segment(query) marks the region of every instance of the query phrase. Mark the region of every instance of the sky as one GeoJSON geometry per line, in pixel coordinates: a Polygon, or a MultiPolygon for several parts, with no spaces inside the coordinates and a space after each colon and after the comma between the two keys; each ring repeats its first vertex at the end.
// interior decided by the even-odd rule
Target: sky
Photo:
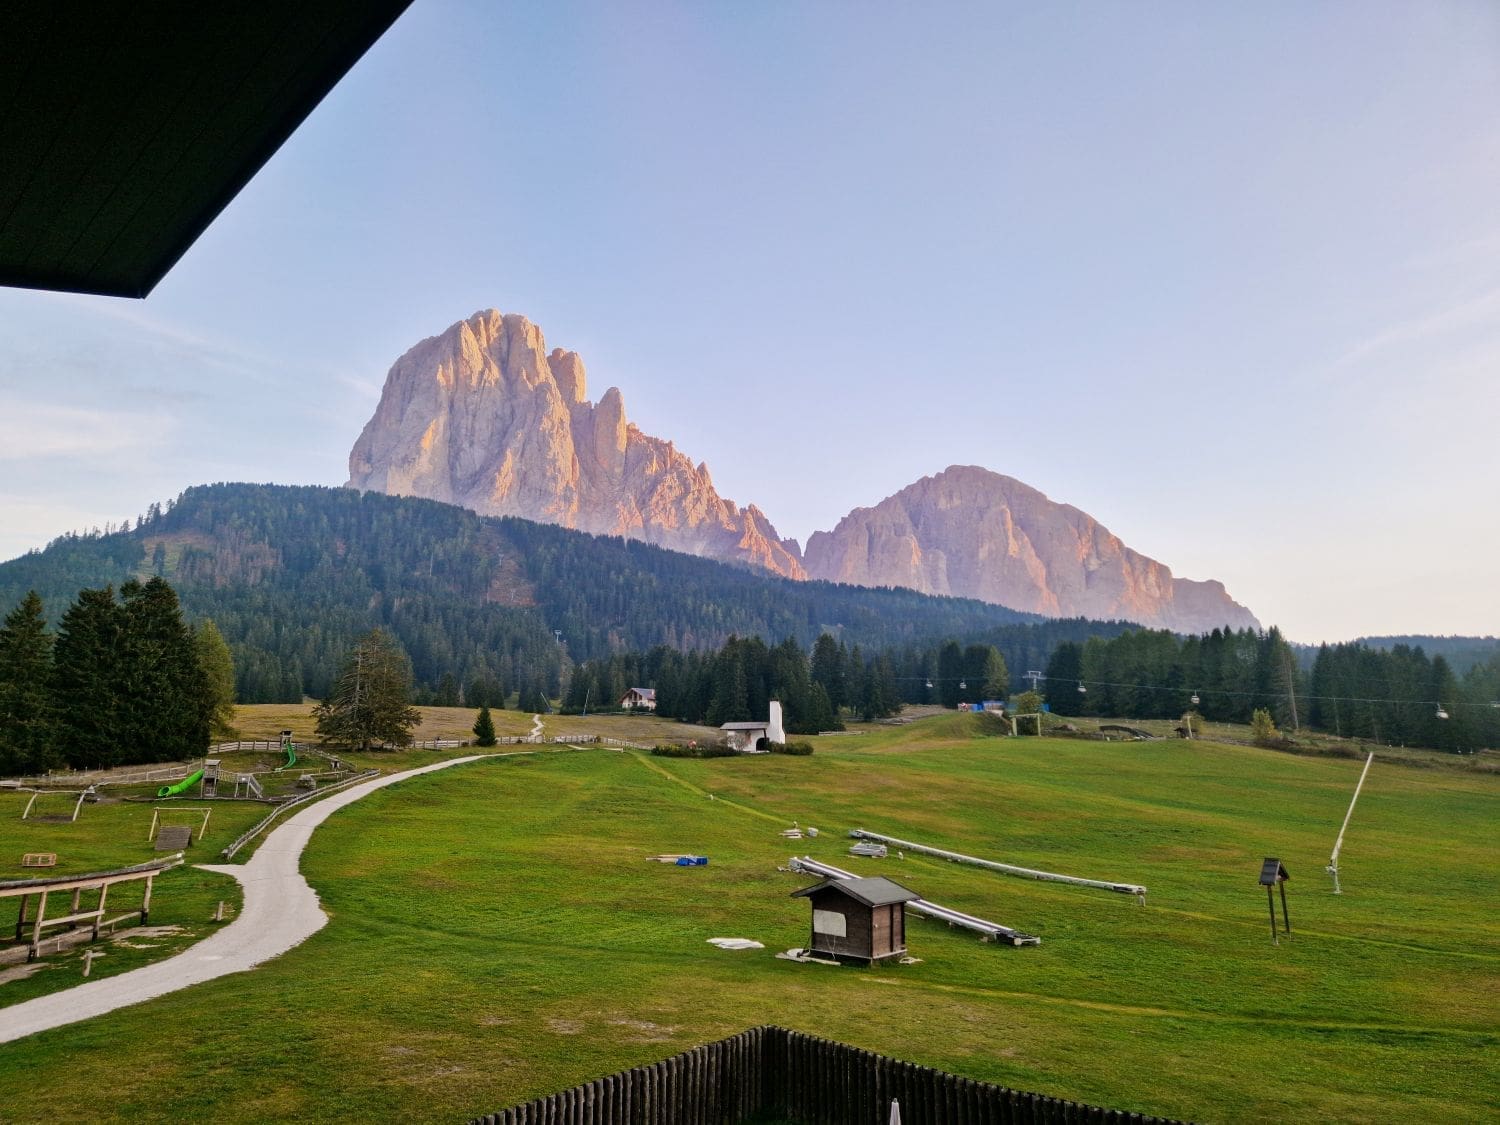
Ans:
{"type": "Polygon", "coordinates": [[[0,289],[0,559],[70,531],[127,519],[195,484],[224,480],[344,484],[349,450],[375,406],[386,371],[406,348],[482,308],[523,314],[586,361],[591,398],[618,385],[631,421],[708,464],[721,495],[762,507],[781,533],[799,539],[952,464],[981,464],[1080,508],[1182,578],[1217,578],[1264,622],[1305,643],[1387,633],[1500,634],[1500,4],[1489,3],[1048,4],[835,2],[526,4],[417,0],[144,301],[0,289]]]}

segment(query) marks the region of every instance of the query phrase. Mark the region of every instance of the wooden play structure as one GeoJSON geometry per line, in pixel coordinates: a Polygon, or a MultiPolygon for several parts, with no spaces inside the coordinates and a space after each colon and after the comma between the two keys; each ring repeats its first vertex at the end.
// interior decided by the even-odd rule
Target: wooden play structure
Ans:
{"type": "Polygon", "coordinates": [[[154,840],[158,841],[158,850],[168,850],[161,845],[161,840],[168,832],[172,832],[174,838],[186,833],[183,847],[191,840],[193,829],[191,824],[175,824],[169,825],[163,815],[170,817],[202,815],[197,827],[197,839],[201,841],[211,814],[211,808],[154,808],[152,821],[148,834],[148,841],[154,840]]]}
{"type": "Polygon", "coordinates": [[[24,940],[28,926],[30,931],[27,954],[27,961],[35,960],[39,953],[44,929],[63,926],[73,929],[81,923],[92,923],[91,940],[98,940],[101,928],[113,926],[137,913],[135,908],[111,919],[104,918],[109,888],[124,883],[145,881],[142,903],[138,909],[140,925],[148,922],[152,890],[155,877],[184,863],[183,855],[179,853],[170,857],[113,871],[70,876],[57,876],[0,882],[0,898],[20,898],[20,908],[15,929],[15,941],[24,940]],[[71,892],[71,904],[66,914],[47,918],[48,896],[71,892]],[[81,905],[83,893],[98,891],[97,903],[90,909],[83,909],[81,905]],[[37,900],[34,914],[27,917],[33,897],[37,900]]]}
{"type": "Polygon", "coordinates": [[[45,794],[51,796],[64,796],[76,798],[73,804],[71,815],[59,814],[50,815],[36,814],[36,818],[57,821],[75,822],[78,818],[81,806],[94,790],[90,789],[73,792],[34,790],[21,815],[22,821],[32,818],[34,809],[39,798],[45,794]]]}

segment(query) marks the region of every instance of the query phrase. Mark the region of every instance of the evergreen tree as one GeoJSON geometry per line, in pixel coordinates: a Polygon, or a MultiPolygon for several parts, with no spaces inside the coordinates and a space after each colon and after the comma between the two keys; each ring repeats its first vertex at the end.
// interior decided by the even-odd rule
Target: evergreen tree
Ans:
{"type": "Polygon", "coordinates": [[[1003,656],[995,646],[984,646],[986,651],[981,667],[981,678],[980,700],[1004,700],[1008,698],[1009,690],[1009,673],[1003,656]]]}
{"type": "Polygon", "coordinates": [[[481,704],[477,719],[472,729],[476,737],[476,745],[483,747],[491,747],[497,744],[495,728],[489,707],[481,704]]]}
{"type": "Polygon", "coordinates": [[[810,674],[811,682],[822,686],[830,704],[836,710],[846,702],[845,654],[831,635],[825,632],[819,635],[813,649],[810,674]]]}
{"type": "Polygon", "coordinates": [[[192,629],[185,623],[175,590],[162,578],[153,576],[144,584],[130,580],[120,590],[124,625],[119,668],[125,684],[118,714],[119,738],[123,745],[124,762],[178,760],[202,755],[210,741],[214,695],[209,685],[192,629]]]}
{"type": "Polygon", "coordinates": [[[0,626],[0,774],[40,773],[55,763],[53,710],[50,692],[52,661],[52,637],[46,633],[42,601],[35,591],[30,591],[0,626]]]}
{"type": "Polygon", "coordinates": [[[954,708],[961,700],[961,696],[967,694],[967,687],[960,689],[960,683],[966,683],[963,667],[963,651],[957,640],[947,640],[940,648],[938,654],[938,679],[937,688],[940,701],[943,707],[954,708]]]}
{"type": "Polygon", "coordinates": [[[404,747],[412,743],[412,730],[420,722],[420,714],[408,704],[411,688],[411,672],[406,656],[391,635],[377,628],[360,640],[345,662],[332,694],[315,709],[317,732],[324,742],[364,750],[377,743],[404,747]]]}
{"type": "Polygon", "coordinates": [[[120,675],[125,617],[110,587],[83,590],[62,617],[53,649],[52,694],[57,722],[57,745],[66,763],[76,768],[99,768],[113,766],[124,760],[119,733],[124,687],[120,675]]]}
{"type": "Polygon", "coordinates": [[[1052,700],[1052,710],[1060,716],[1078,716],[1084,714],[1088,692],[1076,691],[1083,679],[1083,647],[1075,642],[1065,642],[1057,646],[1045,667],[1045,677],[1052,700]]]}
{"type": "Polygon", "coordinates": [[[207,697],[206,705],[210,721],[210,738],[223,741],[235,738],[238,734],[234,727],[235,709],[235,675],[232,654],[213,621],[207,618],[199,626],[193,635],[198,662],[203,673],[207,697]]]}

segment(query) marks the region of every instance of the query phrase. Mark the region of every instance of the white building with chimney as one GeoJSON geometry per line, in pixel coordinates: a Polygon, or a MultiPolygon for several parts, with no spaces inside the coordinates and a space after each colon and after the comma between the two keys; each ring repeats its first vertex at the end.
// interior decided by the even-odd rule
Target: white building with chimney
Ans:
{"type": "Polygon", "coordinates": [[[784,743],[786,739],[783,723],[781,703],[775,700],[770,700],[768,719],[763,722],[732,722],[721,725],[726,743],[733,749],[743,752],[756,752],[759,741],[762,737],[771,742],[784,743]]]}

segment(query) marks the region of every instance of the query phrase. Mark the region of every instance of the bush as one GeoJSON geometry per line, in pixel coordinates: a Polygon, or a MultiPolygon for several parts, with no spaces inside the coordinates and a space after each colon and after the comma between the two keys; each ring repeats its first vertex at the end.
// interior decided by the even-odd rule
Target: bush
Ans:
{"type": "Polygon", "coordinates": [[[737,756],[738,752],[723,743],[708,743],[695,745],[673,744],[659,744],[651,750],[652,755],[675,758],[709,758],[737,756]]]}
{"type": "Polygon", "coordinates": [[[790,742],[784,743],[768,742],[766,747],[771,753],[798,756],[811,756],[814,751],[812,744],[807,742],[790,742]]]}
{"type": "Polygon", "coordinates": [[[1274,747],[1281,744],[1282,738],[1269,711],[1265,709],[1256,709],[1253,713],[1251,723],[1251,739],[1255,745],[1263,747],[1274,747]]]}

